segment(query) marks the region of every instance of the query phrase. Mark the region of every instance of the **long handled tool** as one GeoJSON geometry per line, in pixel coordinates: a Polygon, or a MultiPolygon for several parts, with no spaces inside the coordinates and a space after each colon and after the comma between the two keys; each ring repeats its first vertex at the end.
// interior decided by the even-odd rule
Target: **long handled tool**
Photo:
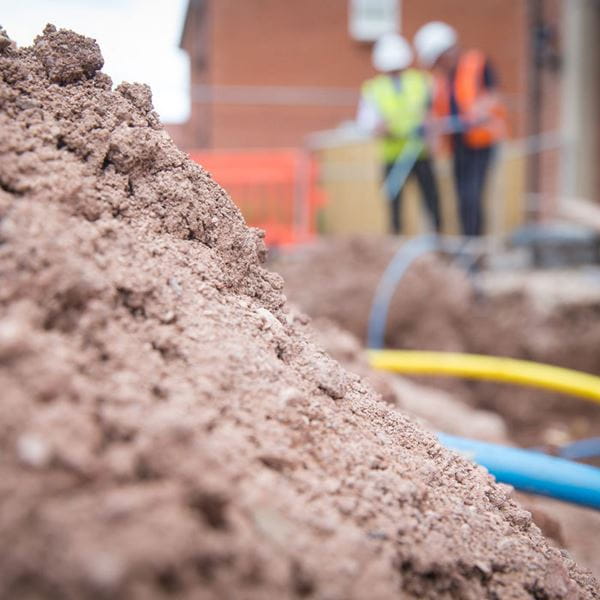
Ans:
{"type": "MultiPolygon", "coordinates": [[[[388,198],[395,198],[400,191],[404,186],[415,164],[418,160],[426,146],[425,137],[425,131],[416,131],[408,137],[405,147],[402,152],[398,155],[383,184],[382,192],[386,194],[388,198]]],[[[456,117],[447,117],[445,118],[436,120],[432,124],[437,135],[445,135],[464,132],[468,129],[466,124],[456,117]]]]}

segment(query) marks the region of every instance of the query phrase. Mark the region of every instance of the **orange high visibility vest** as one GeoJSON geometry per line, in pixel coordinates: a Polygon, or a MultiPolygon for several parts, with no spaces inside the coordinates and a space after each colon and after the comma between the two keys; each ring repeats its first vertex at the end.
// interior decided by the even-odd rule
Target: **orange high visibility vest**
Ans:
{"type": "MultiPolygon", "coordinates": [[[[460,56],[454,81],[454,93],[460,117],[467,121],[471,111],[482,92],[481,84],[486,60],[485,55],[477,50],[469,50],[460,56]]],[[[473,148],[484,148],[493,144],[504,136],[506,114],[505,107],[498,102],[489,109],[489,122],[469,128],[463,135],[467,145],[473,148]]],[[[449,117],[450,113],[450,95],[449,82],[445,76],[436,76],[433,106],[434,115],[439,118],[449,117]]]]}

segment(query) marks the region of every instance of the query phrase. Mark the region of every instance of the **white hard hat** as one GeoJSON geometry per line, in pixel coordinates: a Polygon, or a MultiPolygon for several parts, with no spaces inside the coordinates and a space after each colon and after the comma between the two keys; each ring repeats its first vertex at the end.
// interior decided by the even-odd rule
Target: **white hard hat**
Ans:
{"type": "Polygon", "coordinates": [[[375,44],[373,48],[372,59],[373,65],[378,71],[385,72],[400,70],[409,66],[413,60],[413,53],[409,44],[403,37],[395,33],[387,33],[380,37],[375,44]]]}
{"type": "Polygon", "coordinates": [[[424,66],[429,67],[433,66],[439,57],[445,52],[457,44],[458,37],[454,28],[447,24],[439,21],[434,21],[426,24],[419,29],[414,38],[414,45],[418,55],[419,59],[424,66]]]}

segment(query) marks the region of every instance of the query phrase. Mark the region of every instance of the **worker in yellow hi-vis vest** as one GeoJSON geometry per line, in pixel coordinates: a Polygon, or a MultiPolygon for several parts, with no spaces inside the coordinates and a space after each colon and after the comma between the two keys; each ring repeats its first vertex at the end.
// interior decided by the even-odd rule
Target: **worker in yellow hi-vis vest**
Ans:
{"type": "Polygon", "coordinates": [[[396,234],[401,233],[402,190],[408,177],[416,177],[435,230],[440,231],[440,217],[437,186],[430,157],[424,140],[425,124],[431,107],[431,79],[426,72],[412,68],[413,55],[410,45],[401,35],[390,33],[381,37],[374,45],[372,57],[373,65],[380,74],[364,83],[357,115],[358,126],[363,130],[379,138],[380,154],[384,168],[385,186],[390,208],[391,231],[396,234]]]}

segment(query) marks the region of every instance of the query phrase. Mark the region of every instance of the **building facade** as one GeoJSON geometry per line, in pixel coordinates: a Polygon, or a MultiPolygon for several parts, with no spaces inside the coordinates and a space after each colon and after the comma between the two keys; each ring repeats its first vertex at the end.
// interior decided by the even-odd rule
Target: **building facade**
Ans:
{"type": "Polygon", "coordinates": [[[183,148],[269,148],[302,146],[311,132],[331,129],[354,117],[361,83],[373,74],[370,58],[372,45],[378,27],[391,27],[411,39],[420,25],[431,20],[444,20],[458,29],[462,47],[478,47],[487,53],[497,71],[509,111],[511,139],[551,133],[540,141],[529,138],[530,147],[526,149],[531,212],[541,211],[538,195],[555,198],[560,194],[597,198],[598,184],[595,165],[600,135],[597,113],[599,61],[600,1],[596,0],[360,0],[190,0],[180,43],[191,58],[191,117],[186,126],[173,133],[183,148]],[[560,148],[553,137],[561,136],[560,148]]]}

